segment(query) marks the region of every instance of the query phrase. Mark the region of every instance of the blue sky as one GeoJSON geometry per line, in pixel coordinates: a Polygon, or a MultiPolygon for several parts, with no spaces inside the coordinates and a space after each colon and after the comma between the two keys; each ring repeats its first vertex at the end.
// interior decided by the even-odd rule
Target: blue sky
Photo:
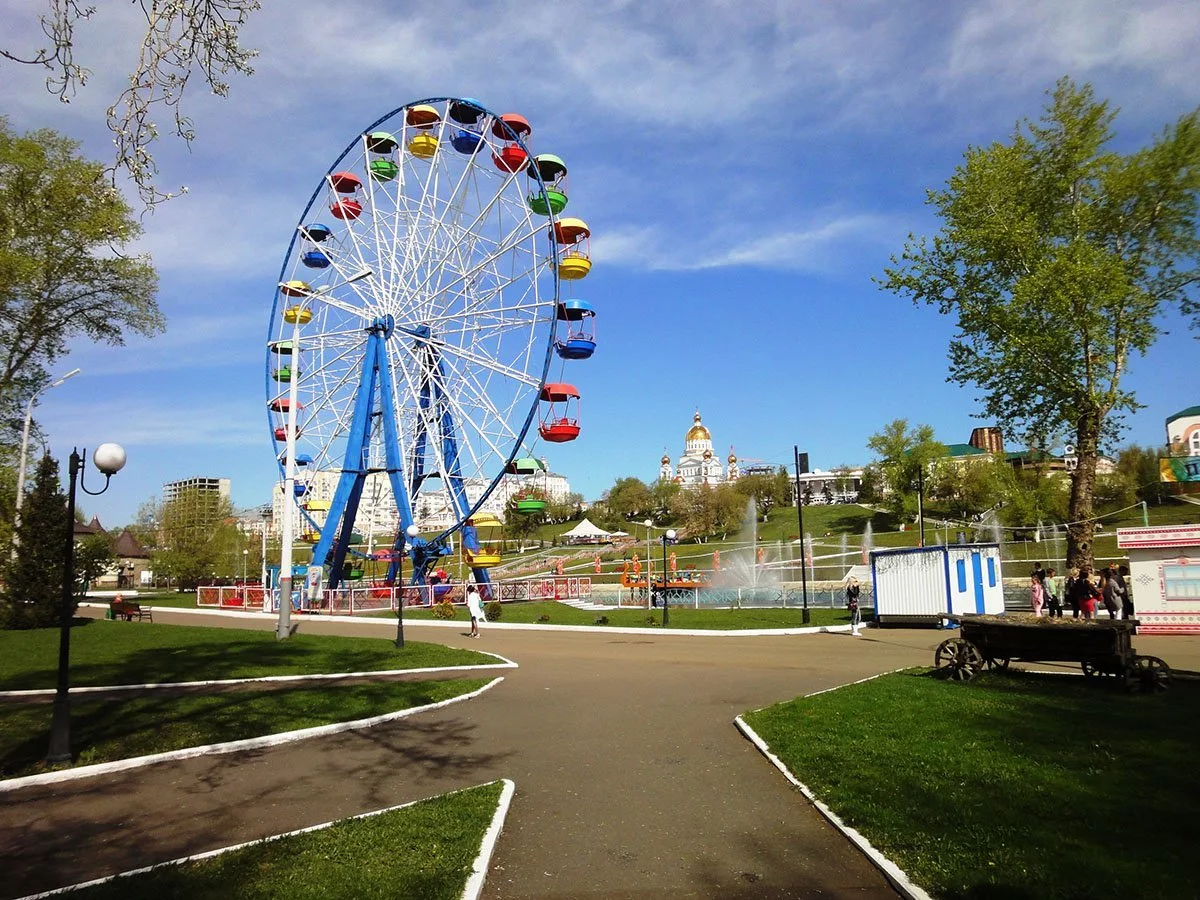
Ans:
{"type": "MultiPolygon", "coordinates": [[[[200,475],[230,477],[239,507],[266,502],[277,471],[264,413],[264,346],[278,272],[296,221],[325,170],[356,133],[392,109],[429,96],[475,96],[493,110],[522,112],[533,124],[532,149],[557,154],[570,166],[571,208],[592,227],[594,270],[572,293],[597,308],[599,351],[569,375],[582,392],[583,435],[577,442],[544,449],[553,468],[591,499],[624,474],[652,480],[664,448],[676,458],[697,406],[723,455],[731,443],[742,458],[790,464],[795,443],[821,468],[867,462],[866,438],[895,417],[932,425],[943,442],[965,441],[978,421],[974,392],[944,382],[951,322],[871,284],[908,233],[937,229],[923,203],[925,189],[942,185],[968,145],[1006,139],[1018,117],[1037,115],[1054,80],[1066,73],[1119,105],[1118,146],[1135,148],[1200,101],[1200,6],[1192,2],[799,2],[701,3],[558,2],[328,3],[266,3],[246,30],[243,43],[261,50],[252,79],[234,78],[228,100],[207,96],[197,81],[188,108],[198,135],[191,149],[165,139],[158,148],[162,188],[190,191],[146,218],[143,245],[159,268],[167,334],[120,348],[77,345],[56,371],[80,366],[84,373],[45,395],[37,413],[57,457],[110,440],[124,444],[130,461],[106,495],[81,501],[107,524],[122,524],[168,480],[200,475]]],[[[110,152],[103,114],[126,76],[140,36],[134,4],[105,4],[81,29],[76,59],[96,75],[70,106],[47,95],[38,71],[3,65],[3,112],[18,129],[49,126],[77,138],[94,159],[110,152]]],[[[1180,320],[1148,355],[1133,362],[1128,382],[1146,407],[1131,418],[1122,442],[1162,443],[1165,416],[1200,401],[1193,381],[1200,345],[1180,320]]],[[[0,0],[0,31],[13,48],[36,42],[37,1],[0,0]]]]}

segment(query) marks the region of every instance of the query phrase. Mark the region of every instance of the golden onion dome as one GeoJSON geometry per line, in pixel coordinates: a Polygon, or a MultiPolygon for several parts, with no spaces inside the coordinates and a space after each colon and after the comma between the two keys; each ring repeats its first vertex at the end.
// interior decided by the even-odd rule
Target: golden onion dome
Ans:
{"type": "Polygon", "coordinates": [[[670,457],[666,454],[664,454],[661,459],[661,464],[666,465],[670,464],[670,457]]]}
{"type": "Polygon", "coordinates": [[[689,430],[686,435],[686,441],[690,442],[696,440],[711,440],[711,435],[708,429],[701,424],[701,417],[698,411],[694,414],[694,424],[689,430]]]}
{"type": "Polygon", "coordinates": [[[731,452],[728,457],[728,462],[732,464],[737,462],[737,458],[734,452],[733,453],[731,449],[731,452]]]}

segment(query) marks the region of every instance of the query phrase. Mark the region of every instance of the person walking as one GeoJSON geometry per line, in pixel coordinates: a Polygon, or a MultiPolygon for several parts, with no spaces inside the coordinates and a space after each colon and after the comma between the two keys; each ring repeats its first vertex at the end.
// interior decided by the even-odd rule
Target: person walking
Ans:
{"type": "Polygon", "coordinates": [[[856,637],[861,636],[860,629],[861,617],[859,604],[860,592],[860,587],[856,578],[852,577],[848,581],[846,590],[847,606],[850,612],[851,624],[852,627],[851,634],[856,637]]]}
{"type": "Polygon", "coordinates": [[[1045,593],[1042,581],[1039,577],[1036,570],[1031,576],[1030,583],[1030,594],[1031,604],[1035,617],[1041,617],[1043,613],[1043,608],[1045,600],[1045,593]]]}
{"type": "Polygon", "coordinates": [[[1129,582],[1130,571],[1127,565],[1121,564],[1117,569],[1117,578],[1122,594],[1122,611],[1124,619],[1131,619],[1135,617],[1135,609],[1133,604],[1129,582]]]}
{"type": "Polygon", "coordinates": [[[1092,582],[1090,568],[1085,565],[1079,569],[1079,576],[1074,580],[1072,593],[1073,605],[1077,605],[1084,619],[1094,619],[1095,615],[1097,602],[1100,597],[1100,592],[1092,582]]]}
{"type": "Polygon", "coordinates": [[[1076,566],[1068,569],[1067,575],[1064,581],[1062,597],[1066,603],[1072,610],[1072,617],[1076,619],[1080,617],[1080,611],[1078,587],[1077,583],[1079,579],[1079,570],[1076,566]]]}
{"type": "Polygon", "coordinates": [[[1049,618],[1062,618],[1062,579],[1056,576],[1054,568],[1049,568],[1043,583],[1049,618]]]}
{"type": "Polygon", "coordinates": [[[476,585],[472,583],[467,586],[466,602],[471,621],[471,626],[470,637],[475,638],[479,638],[479,623],[484,617],[481,598],[476,585]]]}

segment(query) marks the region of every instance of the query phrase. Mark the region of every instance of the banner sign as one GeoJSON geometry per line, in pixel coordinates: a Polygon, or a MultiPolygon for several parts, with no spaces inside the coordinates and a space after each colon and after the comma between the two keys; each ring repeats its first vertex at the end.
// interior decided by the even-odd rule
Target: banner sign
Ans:
{"type": "Polygon", "coordinates": [[[1160,459],[1160,481],[1165,482],[1177,483],[1186,482],[1200,482],[1200,457],[1191,456],[1189,457],[1176,457],[1160,459]]]}

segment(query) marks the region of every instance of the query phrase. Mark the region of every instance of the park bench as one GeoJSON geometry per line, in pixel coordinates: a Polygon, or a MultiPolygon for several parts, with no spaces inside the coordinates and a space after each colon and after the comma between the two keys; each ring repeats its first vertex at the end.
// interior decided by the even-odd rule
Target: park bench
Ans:
{"type": "Polygon", "coordinates": [[[148,608],[143,609],[138,603],[124,600],[115,600],[111,602],[110,607],[113,619],[123,618],[127,621],[131,621],[135,618],[139,620],[146,619],[152,622],[152,610],[148,608]]]}

